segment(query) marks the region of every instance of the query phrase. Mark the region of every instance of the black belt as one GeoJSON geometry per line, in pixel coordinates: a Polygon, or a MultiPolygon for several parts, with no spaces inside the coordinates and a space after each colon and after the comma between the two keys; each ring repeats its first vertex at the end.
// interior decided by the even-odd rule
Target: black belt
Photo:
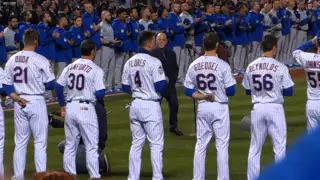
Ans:
{"type": "Polygon", "coordinates": [[[145,99],[137,97],[135,98],[134,99],[134,100],[137,99],[148,101],[159,102],[162,100],[158,99],[145,99]]]}
{"type": "Polygon", "coordinates": [[[107,44],[102,44],[102,46],[108,47],[111,48],[115,48],[111,45],[107,44]]]}
{"type": "Polygon", "coordinates": [[[90,100],[68,100],[67,103],[71,103],[73,101],[77,101],[79,103],[89,104],[93,102],[90,100]]]}

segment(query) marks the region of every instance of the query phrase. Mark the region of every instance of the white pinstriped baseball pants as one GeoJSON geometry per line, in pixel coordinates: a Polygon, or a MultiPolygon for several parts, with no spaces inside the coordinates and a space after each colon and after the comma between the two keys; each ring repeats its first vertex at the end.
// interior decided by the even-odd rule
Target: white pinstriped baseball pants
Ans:
{"type": "Polygon", "coordinates": [[[98,138],[99,133],[98,128],[98,122],[96,113],[94,105],[91,103],[88,104],[84,103],[79,103],[79,101],[73,101],[66,104],[66,112],[65,129],[64,127],[66,141],[64,154],[63,157],[63,164],[65,171],[71,174],[76,175],[76,154],[80,139],[81,136],[85,145],[86,153],[86,164],[90,178],[100,178],[98,156],[99,158],[98,149],[98,138]]]}
{"type": "Polygon", "coordinates": [[[4,168],[3,161],[4,149],[5,133],[5,124],[4,113],[1,105],[0,108],[0,179],[4,179],[4,168]]]}
{"type": "Polygon", "coordinates": [[[141,160],[141,155],[143,147],[145,143],[146,138],[148,139],[151,153],[151,159],[153,174],[152,180],[163,180],[162,170],[163,166],[163,158],[162,156],[163,152],[164,140],[163,123],[161,107],[159,102],[143,100],[139,99],[136,99],[131,103],[129,115],[130,121],[130,127],[132,134],[132,143],[129,155],[129,171],[128,180],[140,180],[141,160]]]}
{"type": "Polygon", "coordinates": [[[272,142],[273,146],[274,156],[276,162],[280,160],[285,157],[286,149],[286,141],[287,129],[284,110],[282,104],[276,104],[270,103],[262,104],[258,103],[260,104],[255,104],[251,113],[251,140],[248,159],[248,163],[247,176],[248,180],[255,180],[259,176],[260,170],[260,161],[262,148],[267,134],[271,137],[272,142]]]}
{"type": "Polygon", "coordinates": [[[314,129],[319,126],[320,120],[320,100],[308,100],[306,106],[307,125],[307,128],[310,133],[314,129]]]}
{"type": "Polygon", "coordinates": [[[207,147],[211,140],[214,135],[215,138],[217,153],[217,164],[218,180],[229,180],[228,150],[229,141],[230,135],[230,120],[229,109],[228,104],[222,104],[214,102],[204,102],[198,104],[197,123],[197,140],[195,148],[193,170],[193,180],[205,180],[205,164],[207,147]]]}
{"type": "Polygon", "coordinates": [[[12,179],[15,180],[24,180],[24,172],[26,164],[26,159],[27,147],[30,136],[32,134],[34,141],[34,157],[36,172],[42,172],[46,171],[47,157],[46,148],[47,150],[48,124],[48,117],[47,108],[44,96],[27,96],[21,95],[21,97],[29,101],[25,108],[21,108],[20,104],[14,103],[14,120],[15,138],[14,136],[15,147],[13,157],[14,175],[12,179]]]}

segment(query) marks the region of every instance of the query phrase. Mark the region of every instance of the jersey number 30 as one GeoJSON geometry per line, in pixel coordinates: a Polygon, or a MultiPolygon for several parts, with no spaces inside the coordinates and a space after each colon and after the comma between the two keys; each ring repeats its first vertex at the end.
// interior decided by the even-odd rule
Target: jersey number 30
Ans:
{"type": "Polygon", "coordinates": [[[70,85],[69,83],[68,87],[70,90],[74,89],[75,86],[76,90],[80,91],[84,89],[85,79],[84,75],[82,74],[80,74],[76,76],[75,74],[71,73],[68,77],[70,80],[70,85]]]}

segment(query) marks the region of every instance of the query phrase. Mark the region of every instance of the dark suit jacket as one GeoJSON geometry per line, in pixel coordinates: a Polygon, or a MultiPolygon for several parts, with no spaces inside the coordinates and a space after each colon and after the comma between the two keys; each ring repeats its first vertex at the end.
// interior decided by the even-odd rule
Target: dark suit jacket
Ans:
{"type": "Polygon", "coordinates": [[[152,56],[157,58],[161,61],[165,74],[169,79],[169,84],[173,85],[176,83],[178,76],[179,69],[177,64],[176,55],[174,51],[164,48],[156,48],[151,54],[152,56]]]}

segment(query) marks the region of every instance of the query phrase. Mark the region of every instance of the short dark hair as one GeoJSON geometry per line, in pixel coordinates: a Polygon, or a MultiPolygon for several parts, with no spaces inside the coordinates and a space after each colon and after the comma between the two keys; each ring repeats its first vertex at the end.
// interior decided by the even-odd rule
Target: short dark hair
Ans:
{"type": "Polygon", "coordinates": [[[79,18],[82,19],[82,16],[74,16],[73,19],[73,21],[75,21],[79,18]]]}
{"type": "Polygon", "coordinates": [[[216,32],[208,32],[210,33],[205,33],[203,40],[203,47],[205,51],[215,50],[218,47],[216,46],[219,41],[219,37],[216,32]]]}
{"type": "Polygon", "coordinates": [[[44,19],[46,14],[50,15],[49,12],[45,11],[44,11],[42,12],[41,12],[40,16],[40,20],[43,21],[43,19],[44,19]]]}
{"type": "Polygon", "coordinates": [[[29,11],[22,11],[20,14],[20,19],[21,21],[25,21],[27,19],[25,19],[28,15],[29,17],[29,11]]]}
{"type": "Polygon", "coordinates": [[[25,45],[34,45],[34,42],[37,40],[39,40],[39,33],[34,29],[29,29],[25,31],[23,37],[23,41],[25,45]]]}
{"type": "Polygon", "coordinates": [[[143,32],[139,34],[138,43],[140,47],[144,47],[147,43],[148,42],[153,40],[154,36],[153,32],[151,31],[143,31],[143,32]]]}
{"type": "Polygon", "coordinates": [[[121,8],[119,8],[116,13],[117,17],[118,16],[123,13],[128,11],[125,10],[127,9],[121,8]]]}
{"type": "Polygon", "coordinates": [[[18,20],[17,16],[13,15],[10,15],[8,19],[8,22],[10,22],[14,19],[17,19],[18,20]]]}
{"type": "Polygon", "coordinates": [[[263,52],[267,52],[272,50],[273,48],[277,46],[277,38],[271,35],[266,35],[265,37],[264,35],[264,40],[263,40],[261,45],[262,49],[263,52]]]}
{"type": "Polygon", "coordinates": [[[129,9],[128,13],[131,14],[135,9],[139,14],[137,7],[133,7],[129,9]]]}
{"type": "Polygon", "coordinates": [[[81,44],[81,55],[84,56],[90,56],[92,52],[92,51],[96,49],[96,47],[93,41],[91,40],[84,40],[81,44]]]}

